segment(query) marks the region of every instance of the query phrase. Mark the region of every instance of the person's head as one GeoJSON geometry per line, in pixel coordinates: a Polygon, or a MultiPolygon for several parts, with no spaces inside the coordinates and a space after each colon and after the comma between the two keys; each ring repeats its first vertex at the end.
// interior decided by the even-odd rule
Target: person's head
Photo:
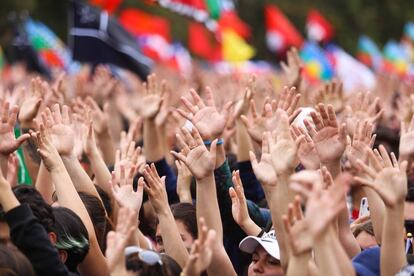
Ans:
{"type": "MultiPolygon", "coordinates": [[[[179,203],[171,206],[171,210],[177,226],[181,237],[187,250],[190,251],[192,245],[197,238],[198,234],[197,224],[196,211],[195,207],[190,203],[179,203]]],[[[157,226],[156,233],[157,252],[164,252],[164,248],[161,234],[161,230],[158,224],[157,226]]]]}
{"type": "Polygon", "coordinates": [[[353,234],[361,249],[366,249],[371,247],[378,246],[377,242],[375,238],[372,222],[370,220],[363,223],[359,224],[358,224],[354,227],[353,228],[353,234]]]}
{"type": "MultiPolygon", "coordinates": [[[[21,204],[25,204],[25,203],[29,205],[34,215],[49,234],[54,232],[53,225],[54,227],[55,219],[51,206],[45,201],[41,195],[34,187],[26,185],[19,185],[15,187],[14,186],[13,191],[16,197],[21,204]]],[[[51,237],[52,243],[53,241],[53,237],[51,237]]]]}
{"type": "Polygon", "coordinates": [[[16,276],[20,275],[31,276],[36,276],[32,265],[25,255],[21,253],[18,249],[1,244],[0,245],[0,275],[5,276],[16,276]]]}
{"type": "Polygon", "coordinates": [[[275,234],[274,229],[261,237],[249,236],[245,238],[241,241],[239,246],[240,250],[247,253],[252,254],[252,260],[248,268],[248,276],[259,275],[280,276],[284,275],[284,273],[280,261],[280,251],[278,243],[275,234]]]}
{"type": "Polygon", "coordinates": [[[106,246],[105,247],[106,241],[106,235],[108,232],[108,223],[104,207],[101,202],[100,199],[92,195],[83,192],[79,192],[79,195],[88,212],[90,218],[91,218],[94,228],[96,236],[102,252],[105,252],[106,246]]]}
{"type": "Polygon", "coordinates": [[[104,207],[106,211],[108,217],[112,217],[112,207],[111,200],[109,196],[100,186],[96,185],[95,186],[95,187],[102,201],[104,207]]]}
{"type": "Polygon", "coordinates": [[[181,272],[181,268],[175,260],[165,254],[160,254],[154,251],[147,250],[143,250],[133,246],[134,247],[127,247],[125,251],[126,257],[126,267],[129,275],[162,276],[178,276],[181,272]]]}
{"type": "Polygon", "coordinates": [[[87,229],[78,215],[68,208],[62,207],[57,207],[52,209],[55,216],[55,223],[54,228],[57,236],[56,247],[58,249],[60,257],[70,271],[75,272],[78,266],[85,258],[89,250],[89,237],[87,229]]]}

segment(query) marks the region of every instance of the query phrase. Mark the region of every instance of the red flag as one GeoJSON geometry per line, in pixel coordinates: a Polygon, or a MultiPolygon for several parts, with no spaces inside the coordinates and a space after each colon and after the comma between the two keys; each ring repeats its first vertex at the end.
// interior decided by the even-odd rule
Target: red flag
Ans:
{"type": "Polygon", "coordinates": [[[102,9],[106,10],[108,13],[112,14],[118,7],[122,1],[123,0],[90,0],[90,3],[101,8],[102,9]]]}
{"type": "Polygon", "coordinates": [[[216,42],[214,37],[212,33],[209,32],[202,24],[198,23],[189,23],[188,44],[188,48],[195,54],[203,58],[208,60],[213,61],[221,60],[221,45],[216,42]]]}
{"type": "Polygon", "coordinates": [[[277,7],[273,5],[266,5],[265,7],[266,33],[266,38],[268,47],[271,51],[279,53],[286,51],[289,47],[294,46],[300,48],[303,43],[303,38],[293,25],[277,7]]]}
{"type": "Polygon", "coordinates": [[[311,10],[310,10],[308,14],[306,26],[308,38],[311,40],[319,42],[327,42],[331,40],[333,38],[334,34],[334,30],[330,22],[321,15],[317,10],[313,9],[311,10]]]}
{"type": "Polygon", "coordinates": [[[135,36],[138,36],[152,34],[156,34],[162,36],[165,40],[170,41],[170,32],[169,25],[170,27],[169,21],[161,17],[154,16],[137,9],[130,8],[122,11],[119,17],[119,22],[130,32],[135,36]]]}
{"type": "Polygon", "coordinates": [[[244,38],[246,38],[250,37],[251,32],[249,26],[239,18],[236,12],[232,10],[223,11],[218,22],[221,30],[227,29],[231,29],[237,33],[239,35],[244,38]]]}

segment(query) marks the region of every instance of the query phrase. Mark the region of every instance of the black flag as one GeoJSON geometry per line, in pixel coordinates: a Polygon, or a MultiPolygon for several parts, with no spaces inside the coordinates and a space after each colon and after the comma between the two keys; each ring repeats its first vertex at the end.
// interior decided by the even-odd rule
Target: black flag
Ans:
{"type": "Polygon", "coordinates": [[[135,73],[144,81],[150,72],[152,61],[141,53],[135,40],[118,22],[105,11],[101,11],[86,4],[80,3],[79,1],[73,0],[69,18],[69,23],[70,29],[69,34],[69,46],[72,51],[74,59],[83,62],[89,62],[93,64],[107,63],[116,65],[130,70],[135,73]]]}

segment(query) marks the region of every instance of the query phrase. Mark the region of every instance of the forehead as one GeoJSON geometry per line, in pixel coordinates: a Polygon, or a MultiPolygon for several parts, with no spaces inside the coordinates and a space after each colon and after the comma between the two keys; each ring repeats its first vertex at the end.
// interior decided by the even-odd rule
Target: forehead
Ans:
{"type": "Polygon", "coordinates": [[[254,251],[253,254],[254,254],[260,257],[261,258],[269,258],[279,262],[279,260],[273,257],[260,245],[258,245],[254,251]]]}

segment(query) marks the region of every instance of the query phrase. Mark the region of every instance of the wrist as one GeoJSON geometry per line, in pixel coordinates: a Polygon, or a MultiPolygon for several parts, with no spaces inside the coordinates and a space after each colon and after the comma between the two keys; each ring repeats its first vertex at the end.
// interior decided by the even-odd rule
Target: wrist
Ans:
{"type": "Polygon", "coordinates": [[[212,170],[212,172],[203,177],[199,178],[195,177],[196,178],[196,182],[200,184],[201,185],[205,185],[209,184],[213,182],[213,184],[215,180],[214,177],[214,173],[212,170]]]}

